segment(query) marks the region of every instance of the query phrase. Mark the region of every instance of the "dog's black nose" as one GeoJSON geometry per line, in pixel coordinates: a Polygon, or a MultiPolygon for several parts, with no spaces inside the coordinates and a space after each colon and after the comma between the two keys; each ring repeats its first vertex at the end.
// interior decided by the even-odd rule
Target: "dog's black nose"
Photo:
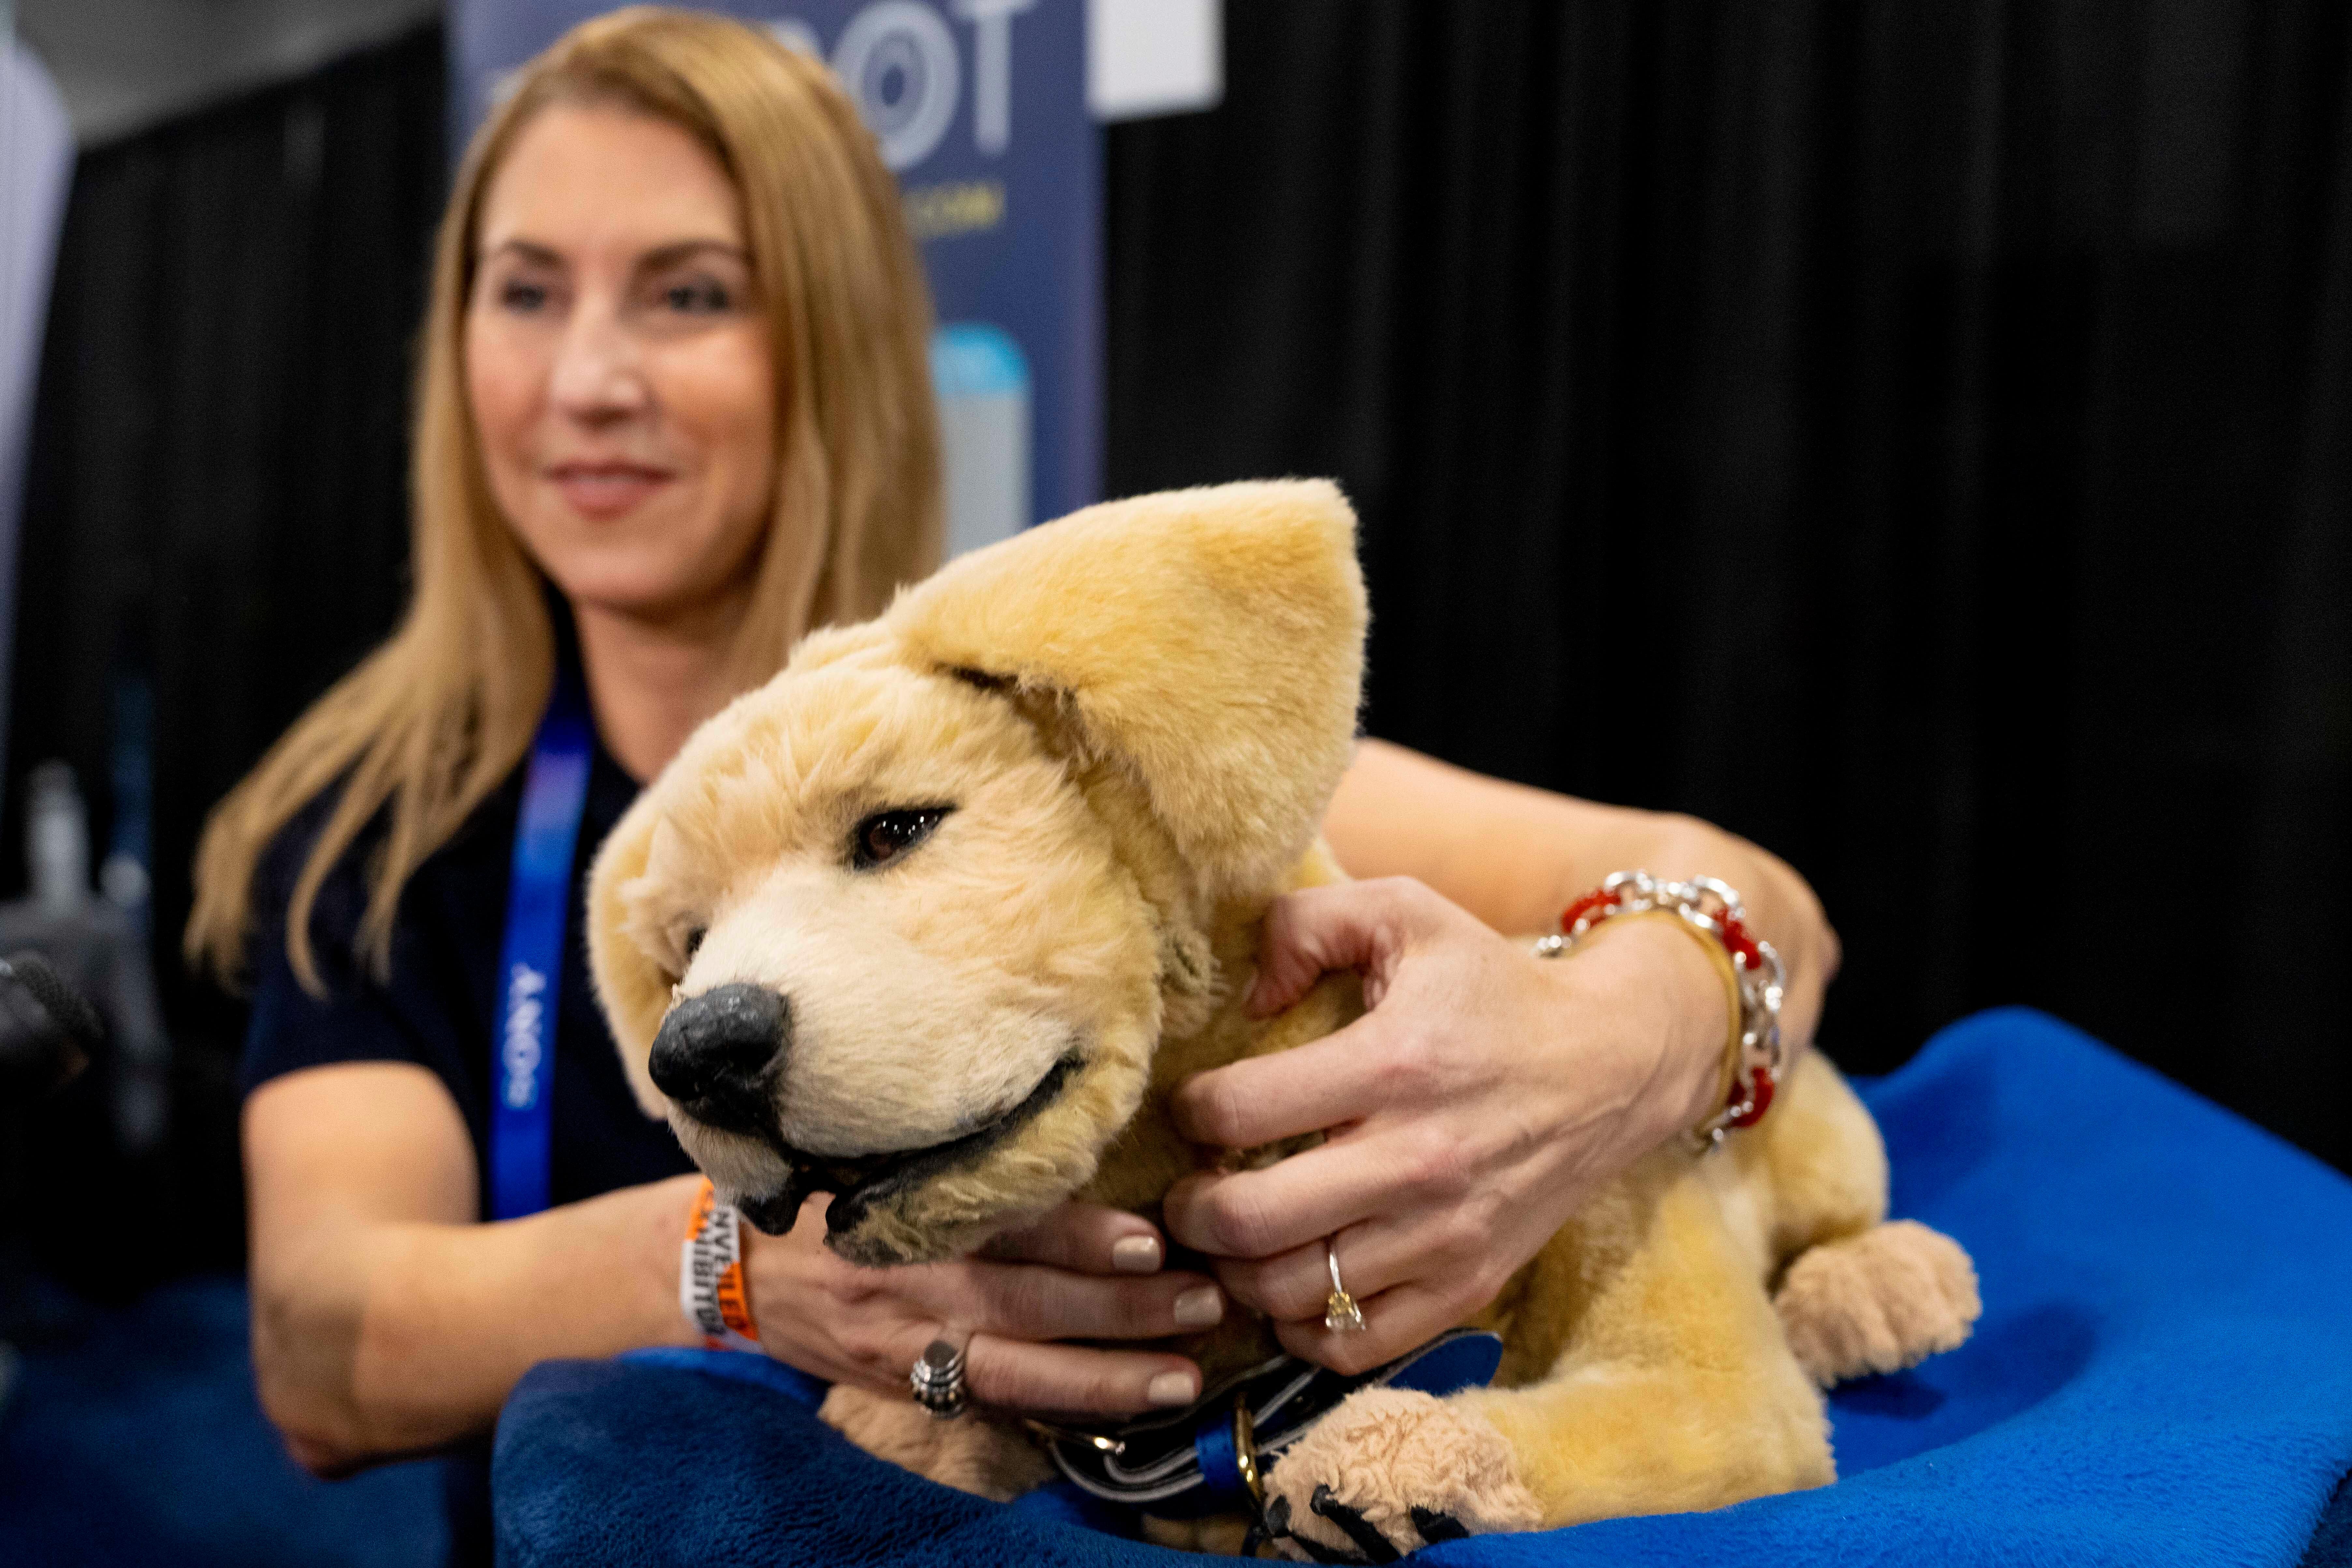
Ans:
{"type": "Polygon", "coordinates": [[[677,1003],[664,1020],[652,1047],[648,1068],[656,1086],[700,1121],[742,1131],[758,1131],[773,1122],[772,1079],[790,1043],[790,1007],[783,997],[764,986],[735,982],[677,1003]]]}

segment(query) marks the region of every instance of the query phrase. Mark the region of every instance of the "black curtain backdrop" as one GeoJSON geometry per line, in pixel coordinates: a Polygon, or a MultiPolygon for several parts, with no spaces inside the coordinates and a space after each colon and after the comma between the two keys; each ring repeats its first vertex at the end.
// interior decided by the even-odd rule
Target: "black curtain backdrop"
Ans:
{"type": "Polygon", "coordinates": [[[1291,0],[1227,6],[1227,93],[1216,112],[1118,128],[1109,136],[1110,491],[1273,472],[1336,473],[1360,504],[1374,610],[1369,728],[1469,766],[1591,797],[1698,813],[1781,853],[1819,889],[1846,947],[1822,1038],[1850,1068],[1884,1071],[1951,1018],[1996,1003],[2040,1005],[2351,1169],[2352,1040],[2331,932],[2345,885],[2352,763],[2352,638],[2347,638],[2352,206],[2347,10],[2332,4],[2082,3],[1418,4],[1291,0]]]}
{"type": "Polygon", "coordinates": [[[58,1254],[94,1285],[138,1282],[141,1273],[242,1260],[233,1075],[243,1010],[181,964],[177,939],[190,903],[190,863],[204,815],[310,701],[390,629],[404,595],[407,384],[431,240],[446,184],[442,42],[437,29],[376,49],[310,77],[81,156],[63,231],[35,416],[26,502],[0,866],[9,887],[22,886],[24,773],[45,757],[71,762],[89,799],[97,861],[115,826],[111,773],[126,683],[152,690],[153,949],[166,1018],[179,1049],[176,1160],[170,1173],[111,1173],[88,1157],[97,1106],[75,1105],[39,1131],[55,1152],[30,1163],[132,1182],[113,1211],[149,1216],[148,1245],[96,1258],[70,1245],[81,1205],[34,1202],[27,1222],[58,1231],[58,1254]]]}
{"type": "MultiPolygon", "coordinates": [[[[1280,472],[1338,475],[1361,509],[1375,611],[1369,727],[1472,767],[1593,797],[1705,815],[1781,853],[1819,888],[1847,948],[1822,1038],[1850,1068],[1891,1068],[1943,1022],[1999,1002],[2043,1005],[2349,1169],[2352,1058],[2332,951],[2347,874],[2352,703],[2346,510],[2352,506],[2352,28],[2337,5],[2184,1],[1869,5],[1255,0],[1226,5],[1227,91],[1220,109],[1108,132],[1108,493],[1280,472]]],[[[47,755],[77,763],[104,843],[117,692],[127,678],[152,683],[158,973],[195,1083],[190,1212],[226,1213],[226,1078],[239,1018],[175,960],[201,815],[296,713],[391,626],[404,584],[403,446],[411,344],[444,175],[440,37],[429,33],[83,158],[68,215],[36,423],[0,868],[18,867],[23,771],[47,755]]]]}

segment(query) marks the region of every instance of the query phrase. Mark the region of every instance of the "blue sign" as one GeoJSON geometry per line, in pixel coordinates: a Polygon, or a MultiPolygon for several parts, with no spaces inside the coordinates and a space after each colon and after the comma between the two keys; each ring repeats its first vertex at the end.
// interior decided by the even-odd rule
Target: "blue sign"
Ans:
{"type": "MultiPolygon", "coordinates": [[[[932,354],[945,448],[950,552],[971,548],[1096,500],[1100,465],[1100,264],[1098,139],[1087,105],[1085,0],[720,0],[707,7],[762,24],[789,44],[826,59],[857,104],[901,186],[908,225],[923,253],[940,324],[932,354]]],[[[458,145],[491,104],[502,79],[577,22],[607,8],[594,0],[453,0],[450,30],[458,145]]]]}

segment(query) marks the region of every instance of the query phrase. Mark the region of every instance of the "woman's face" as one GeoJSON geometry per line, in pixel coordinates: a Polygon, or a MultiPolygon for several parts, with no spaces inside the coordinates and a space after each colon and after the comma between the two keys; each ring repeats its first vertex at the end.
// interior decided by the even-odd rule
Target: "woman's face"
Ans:
{"type": "Polygon", "coordinates": [[[775,380],[765,315],[757,299],[739,200],[723,170],[688,133],[669,122],[614,106],[556,104],[539,111],[514,140],[484,195],[466,330],[467,390],[490,485],[502,511],[536,561],[575,605],[667,622],[717,609],[744,584],[774,491],[775,380]]]}

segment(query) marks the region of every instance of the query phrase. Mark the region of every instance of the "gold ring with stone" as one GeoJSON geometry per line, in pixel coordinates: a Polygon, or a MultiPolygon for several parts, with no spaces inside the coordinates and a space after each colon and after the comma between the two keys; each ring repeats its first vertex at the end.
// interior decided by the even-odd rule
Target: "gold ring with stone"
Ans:
{"type": "Polygon", "coordinates": [[[1360,1307],[1343,1285],[1336,1253],[1335,1239],[1327,1239],[1326,1247],[1331,1290],[1327,1300],[1324,1324],[1327,1330],[1338,1332],[1362,1332],[1367,1326],[1360,1307]]]}

